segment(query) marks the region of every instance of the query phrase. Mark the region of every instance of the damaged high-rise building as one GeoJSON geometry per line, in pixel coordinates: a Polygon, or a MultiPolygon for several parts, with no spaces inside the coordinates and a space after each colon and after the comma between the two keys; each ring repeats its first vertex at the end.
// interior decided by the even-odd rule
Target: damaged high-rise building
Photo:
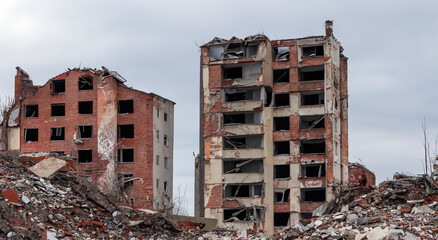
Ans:
{"type": "Polygon", "coordinates": [[[56,154],[72,156],[69,166],[71,171],[89,180],[104,192],[114,196],[117,201],[136,207],[162,209],[171,206],[173,182],[173,150],[174,102],[152,93],[147,93],[128,87],[124,84],[126,80],[114,71],[111,71],[104,67],[100,70],[85,68],[70,69],[49,80],[42,86],[34,86],[26,72],[18,67],[15,79],[15,103],[6,114],[3,122],[1,146],[3,150],[14,150],[34,161],[40,157],[56,154]]]}
{"type": "Polygon", "coordinates": [[[340,43],[332,34],[332,21],[326,21],[325,35],[294,39],[272,40],[263,35],[255,35],[241,39],[234,37],[229,40],[216,38],[201,47],[200,100],[200,153],[196,163],[195,215],[218,219],[219,226],[246,229],[261,229],[272,235],[276,230],[295,224],[301,218],[311,218],[312,211],[332,198],[338,186],[348,184],[348,120],[347,61],[340,43]]]}

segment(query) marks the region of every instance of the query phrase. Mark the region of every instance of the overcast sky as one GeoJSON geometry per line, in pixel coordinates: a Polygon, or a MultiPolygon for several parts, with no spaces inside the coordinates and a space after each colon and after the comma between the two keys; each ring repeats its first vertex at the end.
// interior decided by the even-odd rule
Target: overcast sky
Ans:
{"type": "Polygon", "coordinates": [[[329,19],[334,21],[334,35],[342,44],[345,54],[349,59],[349,151],[350,161],[360,161],[376,174],[378,182],[391,178],[395,172],[422,173],[422,143],[421,121],[426,117],[431,144],[438,132],[438,109],[437,104],[438,76],[438,1],[404,1],[398,0],[368,1],[266,1],[220,0],[150,1],[133,0],[125,1],[91,0],[58,1],[38,1],[2,0],[0,4],[0,96],[13,95],[15,67],[20,66],[30,75],[35,84],[40,85],[68,68],[81,67],[99,68],[103,66],[116,71],[128,80],[128,85],[146,92],[152,92],[175,101],[174,185],[187,189],[187,206],[189,214],[193,213],[194,152],[198,152],[199,46],[209,41],[214,37],[230,38],[235,35],[240,38],[259,33],[267,35],[271,40],[303,37],[324,34],[324,22],[329,19]]]}

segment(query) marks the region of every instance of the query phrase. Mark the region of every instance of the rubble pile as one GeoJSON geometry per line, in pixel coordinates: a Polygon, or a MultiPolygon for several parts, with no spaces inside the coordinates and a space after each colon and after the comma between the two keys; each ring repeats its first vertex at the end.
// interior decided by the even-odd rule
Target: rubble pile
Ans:
{"type": "Polygon", "coordinates": [[[367,239],[372,240],[385,239],[389,240],[403,239],[407,240],[424,239],[438,239],[438,193],[436,184],[427,176],[409,176],[401,174],[396,174],[393,180],[382,182],[376,189],[369,193],[356,198],[352,201],[344,201],[351,197],[351,191],[338,197],[316,209],[313,213],[314,218],[307,222],[301,221],[291,228],[286,229],[276,235],[276,239],[334,239],[357,240],[367,239]],[[338,207],[339,212],[333,212],[334,206],[338,207]]]}

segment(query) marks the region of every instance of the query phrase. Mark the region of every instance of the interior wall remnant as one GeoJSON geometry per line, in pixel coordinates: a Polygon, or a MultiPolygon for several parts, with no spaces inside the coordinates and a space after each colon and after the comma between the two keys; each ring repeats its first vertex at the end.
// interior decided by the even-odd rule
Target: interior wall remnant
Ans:
{"type": "Polygon", "coordinates": [[[223,163],[223,169],[224,173],[262,173],[263,171],[263,159],[249,159],[245,160],[224,160],[223,163]]]}
{"type": "Polygon", "coordinates": [[[284,203],[288,202],[290,193],[290,189],[274,189],[274,203],[284,203]]]}
{"type": "Polygon", "coordinates": [[[325,66],[322,65],[318,66],[304,67],[299,69],[299,81],[321,81],[325,79],[324,72],[324,67],[325,66]]]}
{"type": "Polygon", "coordinates": [[[324,188],[304,188],[302,189],[301,190],[301,202],[322,202],[326,201],[326,189],[324,188]]]}
{"type": "Polygon", "coordinates": [[[276,212],[278,213],[274,213],[274,227],[288,227],[290,224],[290,213],[280,213],[276,212]]]}
{"type": "Polygon", "coordinates": [[[288,164],[284,165],[274,165],[274,179],[286,179],[290,178],[290,165],[286,165],[288,164]]]}
{"type": "Polygon", "coordinates": [[[312,154],[325,153],[326,151],[325,143],[325,139],[312,139],[308,140],[301,140],[300,143],[300,152],[304,154],[312,154]]]}

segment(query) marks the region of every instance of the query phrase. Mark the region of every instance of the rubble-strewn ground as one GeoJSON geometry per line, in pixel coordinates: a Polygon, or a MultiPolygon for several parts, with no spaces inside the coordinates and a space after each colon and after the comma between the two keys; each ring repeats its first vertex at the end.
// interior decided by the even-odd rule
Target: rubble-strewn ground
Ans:
{"type": "Polygon", "coordinates": [[[331,202],[314,211],[315,218],[297,223],[294,227],[285,229],[272,237],[267,237],[264,233],[249,231],[237,231],[218,229],[211,232],[201,232],[199,224],[188,222],[181,222],[176,226],[166,219],[164,214],[145,210],[135,210],[131,208],[115,205],[86,180],[67,173],[56,173],[51,180],[37,177],[20,164],[16,155],[4,152],[0,157],[0,239],[199,239],[352,239],[438,239],[438,194],[436,186],[430,178],[396,175],[395,179],[382,183],[377,189],[355,198],[358,190],[343,191],[331,202]]]}

